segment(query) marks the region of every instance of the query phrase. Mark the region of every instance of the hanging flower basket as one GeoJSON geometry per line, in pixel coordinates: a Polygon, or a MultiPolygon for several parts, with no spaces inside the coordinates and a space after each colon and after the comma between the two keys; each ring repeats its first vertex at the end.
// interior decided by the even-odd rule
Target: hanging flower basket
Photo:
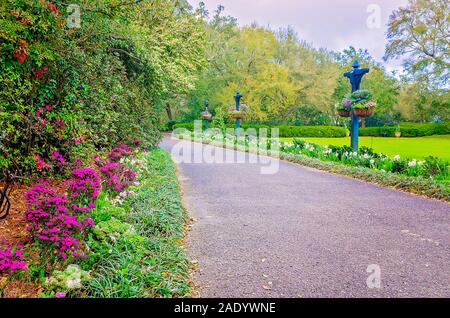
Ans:
{"type": "Polygon", "coordinates": [[[240,110],[234,110],[236,109],[232,110],[228,113],[228,118],[233,119],[243,119],[245,116],[245,112],[240,110]]]}
{"type": "Polygon", "coordinates": [[[353,105],[353,110],[355,115],[359,117],[369,117],[373,115],[375,111],[376,102],[374,100],[370,100],[364,103],[357,103],[353,105]]]}
{"type": "Polygon", "coordinates": [[[340,117],[351,117],[351,112],[349,110],[343,109],[338,109],[337,112],[340,117]]]}
{"type": "Polygon", "coordinates": [[[350,99],[346,98],[344,98],[341,103],[336,104],[335,107],[335,108],[337,112],[340,117],[351,117],[351,106],[352,104],[350,99]]]}
{"type": "Polygon", "coordinates": [[[212,114],[207,111],[205,111],[201,113],[201,116],[203,120],[208,120],[208,121],[212,119],[212,114]]]}
{"type": "Polygon", "coordinates": [[[354,108],[354,110],[353,110],[356,116],[366,118],[364,117],[369,117],[373,115],[375,111],[375,107],[369,107],[367,108],[354,108]]]}

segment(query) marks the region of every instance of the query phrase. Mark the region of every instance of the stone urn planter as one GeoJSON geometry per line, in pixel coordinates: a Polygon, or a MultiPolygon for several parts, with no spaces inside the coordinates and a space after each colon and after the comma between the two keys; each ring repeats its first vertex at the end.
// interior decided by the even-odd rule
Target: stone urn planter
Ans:
{"type": "Polygon", "coordinates": [[[398,138],[402,137],[401,136],[401,131],[396,131],[395,133],[395,137],[398,138]]]}

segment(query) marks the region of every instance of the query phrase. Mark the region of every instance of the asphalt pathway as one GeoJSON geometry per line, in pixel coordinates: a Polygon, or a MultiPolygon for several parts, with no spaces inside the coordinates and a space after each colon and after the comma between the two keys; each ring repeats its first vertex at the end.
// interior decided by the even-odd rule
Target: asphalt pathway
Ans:
{"type": "MultiPolygon", "coordinates": [[[[273,175],[261,174],[260,164],[246,163],[178,163],[185,204],[194,221],[187,240],[187,248],[190,258],[199,265],[194,277],[201,297],[450,297],[450,204],[432,200],[280,160],[279,171],[273,175]]],[[[167,135],[160,146],[169,151],[179,142],[189,147],[194,144],[186,141],[171,140],[167,135]]],[[[247,159],[257,157],[246,154],[247,159]]]]}

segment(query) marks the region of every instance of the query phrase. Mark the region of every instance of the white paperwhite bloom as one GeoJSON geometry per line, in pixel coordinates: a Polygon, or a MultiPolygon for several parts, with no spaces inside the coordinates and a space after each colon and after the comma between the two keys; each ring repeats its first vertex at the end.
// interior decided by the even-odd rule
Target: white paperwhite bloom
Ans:
{"type": "Polygon", "coordinates": [[[314,146],[308,143],[305,144],[305,149],[308,150],[313,151],[314,150],[314,146]]]}
{"type": "Polygon", "coordinates": [[[397,155],[393,157],[393,160],[397,161],[400,160],[400,155],[397,155]]]}
{"type": "Polygon", "coordinates": [[[418,164],[420,166],[421,166],[426,162],[424,161],[418,161],[417,165],[418,164]]]}
{"type": "Polygon", "coordinates": [[[415,159],[409,162],[408,163],[408,167],[414,167],[418,164],[417,163],[415,159]]]}
{"type": "Polygon", "coordinates": [[[353,156],[357,156],[357,152],[353,152],[352,155],[353,156]]]}
{"type": "Polygon", "coordinates": [[[375,160],[373,159],[372,160],[371,158],[370,163],[372,166],[375,162],[375,160]]]}
{"type": "Polygon", "coordinates": [[[81,282],[81,277],[80,275],[76,275],[79,277],[73,277],[67,280],[66,284],[68,289],[80,289],[82,287],[81,282]]]}
{"type": "Polygon", "coordinates": [[[368,159],[371,157],[367,154],[364,154],[363,157],[364,159],[368,159]]]}

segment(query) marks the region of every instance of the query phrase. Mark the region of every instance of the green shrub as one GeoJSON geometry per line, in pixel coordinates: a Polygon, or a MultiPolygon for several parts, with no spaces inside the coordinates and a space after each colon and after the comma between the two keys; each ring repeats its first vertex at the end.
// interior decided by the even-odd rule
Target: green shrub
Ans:
{"type": "Polygon", "coordinates": [[[288,138],[293,137],[323,137],[330,138],[345,137],[347,132],[346,128],[342,127],[334,126],[277,126],[273,128],[280,128],[280,134],[279,132],[280,137],[284,137],[288,138]]]}
{"type": "Polygon", "coordinates": [[[395,137],[395,133],[396,129],[395,127],[390,127],[384,126],[382,127],[371,127],[363,128],[359,129],[359,135],[362,136],[367,136],[386,137],[395,137]]]}
{"type": "MultiPolygon", "coordinates": [[[[400,130],[402,137],[417,137],[435,135],[443,135],[450,134],[450,122],[436,123],[413,123],[405,122],[400,124],[400,130]]],[[[361,128],[359,131],[359,135],[362,136],[387,137],[394,137],[397,129],[396,127],[388,126],[383,126],[381,127],[371,127],[361,128]]]]}

